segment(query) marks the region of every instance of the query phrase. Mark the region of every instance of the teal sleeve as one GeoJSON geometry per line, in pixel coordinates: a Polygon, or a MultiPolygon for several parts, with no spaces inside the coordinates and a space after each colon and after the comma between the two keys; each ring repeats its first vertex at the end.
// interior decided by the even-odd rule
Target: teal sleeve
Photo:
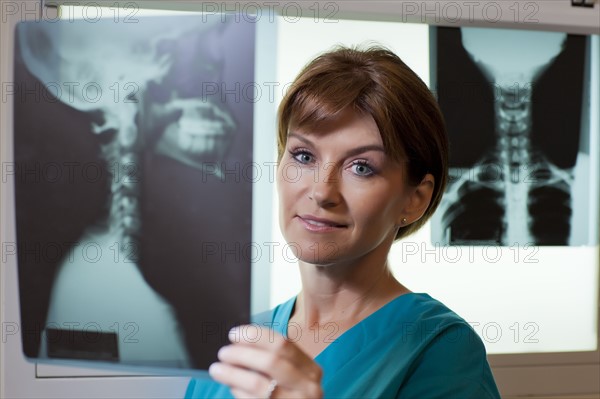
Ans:
{"type": "Polygon", "coordinates": [[[209,379],[192,379],[187,388],[185,395],[185,399],[229,399],[233,397],[228,387],[209,379]]]}
{"type": "Polygon", "coordinates": [[[453,325],[442,332],[432,341],[415,362],[415,366],[407,379],[398,392],[397,399],[432,399],[436,398],[451,399],[499,399],[500,395],[497,389],[491,370],[487,361],[485,348],[480,338],[469,325],[460,323],[453,325]]]}

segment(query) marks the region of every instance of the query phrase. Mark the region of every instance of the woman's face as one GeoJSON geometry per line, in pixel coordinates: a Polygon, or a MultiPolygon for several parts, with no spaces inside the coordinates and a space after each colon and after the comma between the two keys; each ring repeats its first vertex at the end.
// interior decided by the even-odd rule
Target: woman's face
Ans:
{"type": "Polygon", "coordinates": [[[321,124],[314,131],[290,128],[285,150],[278,168],[278,188],[280,204],[280,226],[284,237],[299,259],[312,264],[323,265],[356,262],[376,250],[387,252],[405,215],[405,210],[416,190],[407,184],[402,163],[395,162],[385,155],[381,137],[376,124],[371,116],[347,110],[335,121],[321,124]]]}

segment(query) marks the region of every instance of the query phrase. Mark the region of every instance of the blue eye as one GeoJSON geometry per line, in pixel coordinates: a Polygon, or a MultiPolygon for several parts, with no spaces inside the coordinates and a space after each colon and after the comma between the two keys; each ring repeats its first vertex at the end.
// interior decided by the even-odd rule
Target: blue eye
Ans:
{"type": "Polygon", "coordinates": [[[370,176],[374,174],[374,171],[367,163],[363,162],[356,162],[352,165],[353,173],[354,173],[359,176],[370,176]]]}
{"type": "Polygon", "coordinates": [[[309,153],[305,151],[300,151],[292,153],[293,158],[299,162],[303,164],[307,164],[313,162],[313,156],[309,153]]]}

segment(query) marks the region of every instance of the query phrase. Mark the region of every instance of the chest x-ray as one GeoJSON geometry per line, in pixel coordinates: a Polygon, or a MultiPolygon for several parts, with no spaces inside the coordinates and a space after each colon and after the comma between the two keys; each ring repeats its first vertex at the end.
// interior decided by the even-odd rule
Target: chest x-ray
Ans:
{"type": "Polygon", "coordinates": [[[439,28],[435,30],[436,43],[435,87],[447,124],[450,142],[450,181],[444,198],[432,222],[433,242],[448,245],[494,245],[517,246],[544,245],[593,245],[597,234],[595,220],[590,220],[588,214],[599,202],[590,183],[598,180],[598,171],[590,167],[592,158],[598,156],[598,149],[591,145],[591,136],[590,113],[589,102],[589,68],[589,38],[564,33],[473,28],[439,28]]]}
{"type": "Polygon", "coordinates": [[[140,17],[135,23],[117,23],[111,20],[20,23],[17,30],[15,73],[16,84],[14,145],[17,239],[23,346],[26,357],[38,359],[74,359],[156,367],[205,369],[215,359],[218,348],[226,343],[229,327],[249,321],[250,299],[250,258],[247,249],[251,241],[251,181],[240,173],[252,160],[252,103],[241,96],[240,91],[254,80],[254,25],[203,16],[140,17]]]}

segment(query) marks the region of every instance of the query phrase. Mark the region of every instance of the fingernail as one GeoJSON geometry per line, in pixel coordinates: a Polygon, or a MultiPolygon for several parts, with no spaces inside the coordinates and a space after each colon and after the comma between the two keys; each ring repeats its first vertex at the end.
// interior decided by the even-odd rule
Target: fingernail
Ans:
{"type": "Polygon", "coordinates": [[[230,349],[229,350],[230,345],[227,345],[220,348],[217,354],[217,358],[218,356],[219,360],[223,360],[223,356],[227,354],[227,353],[230,349]]]}
{"type": "Polygon", "coordinates": [[[229,330],[228,337],[231,342],[239,342],[239,327],[234,327],[229,330]]]}
{"type": "Polygon", "coordinates": [[[217,362],[215,362],[210,365],[208,370],[210,375],[213,376],[217,376],[222,374],[223,372],[223,368],[221,364],[217,362]]]}

